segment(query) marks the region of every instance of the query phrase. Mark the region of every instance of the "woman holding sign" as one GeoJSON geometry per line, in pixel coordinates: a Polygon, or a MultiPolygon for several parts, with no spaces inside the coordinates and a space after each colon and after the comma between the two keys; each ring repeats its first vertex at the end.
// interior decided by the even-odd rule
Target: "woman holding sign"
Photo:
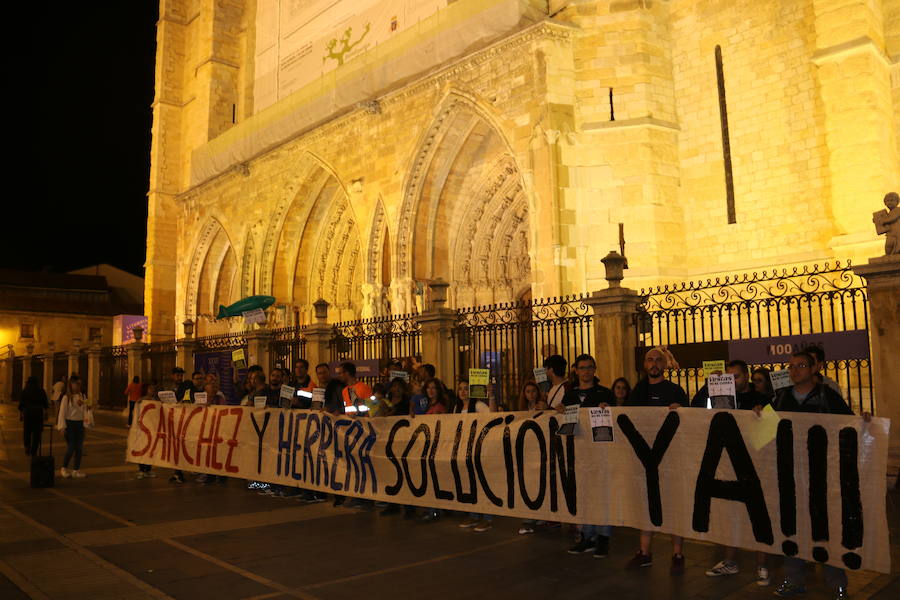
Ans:
{"type": "MultiPolygon", "coordinates": [[[[458,401],[452,412],[455,413],[486,413],[491,411],[487,403],[480,400],[470,398],[469,382],[465,380],[461,380],[457,383],[456,392],[458,401]]],[[[465,529],[471,528],[473,531],[480,532],[489,531],[492,527],[492,523],[493,515],[477,513],[469,513],[467,518],[459,524],[459,527],[465,529]]]]}

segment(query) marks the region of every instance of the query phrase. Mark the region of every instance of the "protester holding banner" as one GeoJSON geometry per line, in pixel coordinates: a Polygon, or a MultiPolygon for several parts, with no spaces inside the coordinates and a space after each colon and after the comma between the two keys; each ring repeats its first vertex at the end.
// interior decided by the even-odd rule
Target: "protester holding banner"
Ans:
{"type": "MultiPolygon", "coordinates": [[[[424,395],[427,402],[427,407],[425,414],[431,415],[448,413],[448,399],[445,384],[439,379],[434,377],[425,381],[423,388],[424,395]]],[[[442,513],[440,509],[432,508],[427,508],[425,514],[421,517],[421,521],[426,522],[432,522],[440,519],[442,513]]]]}
{"type": "Polygon", "coordinates": [[[547,404],[552,409],[559,410],[563,410],[562,400],[566,390],[567,377],[567,368],[568,364],[565,358],[558,354],[554,354],[546,358],[543,362],[543,366],[546,370],[550,385],[547,395],[547,404]]]}
{"type": "MultiPolygon", "coordinates": [[[[664,378],[664,371],[675,366],[674,358],[668,350],[655,346],[644,355],[644,370],[647,375],[636,384],[625,406],[667,406],[672,410],[689,405],[687,396],[682,387],[664,378]]],[[[640,548],[635,555],[625,566],[629,569],[648,567],[652,565],[651,546],[653,531],[640,531],[640,548]]],[[[673,535],[673,554],[669,571],[673,575],[679,575],[684,573],[683,537],[673,535]]]]}
{"type": "MultiPolygon", "coordinates": [[[[140,398],[139,402],[160,400],[157,396],[157,387],[153,382],[147,383],[145,394],[140,398]]],[[[155,478],[156,474],[152,471],[151,464],[138,464],[139,470],[136,477],[137,479],[150,478],[155,478]]]]}
{"type": "Polygon", "coordinates": [[[615,406],[624,406],[627,402],[632,390],[630,383],[625,377],[620,377],[613,381],[611,388],[615,401],[615,406]]]}
{"type": "MultiPolygon", "coordinates": [[[[595,359],[591,355],[583,354],[576,358],[573,367],[578,379],[577,387],[566,392],[562,402],[563,406],[571,406],[576,405],[582,408],[599,407],[605,408],[615,403],[611,390],[599,384],[599,380],[595,377],[596,369],[595,359]]],[[[578,554],[593,551],[594,558],[604,558],[608,555],[609,543],[612,527],[608,525],[579,525],[575,528],[579,534],[575,544],[566,551],[571,554],[578,554]]]]}
{"type": "Polygon", "coordinates": [[[81,380],[76,374],[68,378],[66,393],[61,398],[57,424],[57,429],[63,432],[67,443],[67,450],[60,471],[62,477],[84,478],[85,474],[80,469],[85,436],[85,426],[89,420],[89,408],[87,399],[81,392],[81,380]],[[68,467],[74,457],[74,468],[71,472],[68,467]]]}
{"type": "MultiPolygon", "coordinates": [[[[460,380],[457,384],[456,388],[457,402],[451,412],[456,413],[486,413],[491,411],[487,403],[479,399],[472,399],[469,395],[469,382],[466,380],[460,380]]],[[[489,531],[492,527],[493,515],[480,513],[470,512],[467,518],[461,522],[458,526],[465,529],[471,528],[473,531],[480,532],[489,531]]]]}
{"type": "Polygon", "coordinates": [[[810,345],[802,349],[815,360],[815,377],[818,382],[826,385],[838,394],[842,393],[839,385],[836,381],[825,374],[826,363],[824,347],[816,345],[810,345]]]}
{"type": "Polygon", "coordinates": [[[264,373],[260,370],[248,375],[248,380],[250,387],[247,393],[241,401],[240,406],[254,406],[254,398],[258,396],[268,398],[268,388],[266,384],[266,378],[264,373]]]}
{"type": "Polygon", "coordinates": [[[774,399],[774,391],[770,377],[771,370],[765,367],[759,367],[753,370],[751,379],[754,389],[763,396],[770,402],[774,399]]]}
{"type": "MultiPolygon", "coordinates": [[[[817,361],[811,353],[801,351],[793,354],[788,367],[793,385],[780,391],[774,403],[774,407],[777,412],[807,412],[849,415],[853,413],[841,396],[830,387],[816,381],[817,361]]],[[[806,560],[787,555],[784,560],[785,579],[774,593],[780,597],[790,597],[805,594],[806,560]]],[[[822,564],[826,583],[832,590],[836,600],[846,599],[848,580],[844,570],[828,564],[822,564]]],[[[864,418],[869,421],[870,416],[866,414],[864,418]]]]}
{"type": "Polygon", "coordinates": [[[525,410],[531,411],[548,409],[547,401],[537,383],[533,379],[525,382],[520,392],[519,401],[519,406],[524,407],[525,410]]]}
{"type": "Polygon", "coordinates": [[[285,381],[285,374],[283,370],[277,367],[270,370],[268,385],[266,391],[266,395],[267,399],[266,406],[275,408],[282,407],[281,396],[280,398],[281,388],[285,381]]]}

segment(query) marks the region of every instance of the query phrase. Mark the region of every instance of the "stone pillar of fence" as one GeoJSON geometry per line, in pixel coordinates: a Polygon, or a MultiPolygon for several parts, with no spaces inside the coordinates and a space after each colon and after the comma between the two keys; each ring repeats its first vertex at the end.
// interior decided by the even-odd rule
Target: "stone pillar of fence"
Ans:
{"type": "Polygon", "coordinates": [[[192,320],[188,319],[183,322],[184,334],[183,338],[176,340],[175,344],[176,352],[176,365],[186,372],[185,379],[189,378],[194,369],[194,354],[196,345],[196,341],[193,337],[194,329],[194,324],[192,320]]]}
{"type": "Polygon", "coordinates": [[[134,376],[140,376],[142,382],[144,381],[143,364],[142,356],[146,345],[142,342],[143,332],[143,328],[139,327],[133,327],[134,341],[126,346],[127,360],[127,374],[129,384],[134,376]]]}
{"type": "Polygon", "coordinates": [[[15,354],[13,349],[13,345],[9,344],[6,348],[6,357],[0,363],[0,369],[2,369],[2,374],[0,374],[0,401],[11,401],[14,370],[14,366],[15,354]]]}
{"type": "Polygon", "coordinates": [[[73,338],[72,343],[72,348],[67,355],[68,360],[67,375],[75,374],[79,374],[79,360],[81,352],[81,338],[73,338]]]}
{"type": "Polygon", "coordinates": [[[99,405],[100,391],[100,364],[101,348],[98,342],[95,341],[87,350],[88,362],[87,384],[88,386],[85,391],[88,397],[94,404],[99,405]]]}
{"type": "Polygon", "coordinates": [[[42,356],[43,366],[43,380],[42,384],[44,389],[47,394],[49,400],[53,400],[52,394],[53,384],[53,359],[55,350],[55,346],[54,342],[49,342],[47,352],[42,356]]]}
{"type": "Polygon", "coordinates": [[[455,356],[453,344],[453,328],[455,327],[457,315],[456,311],[445,307],[448,283],[439,278],[430,284],[430,306],[426,307],[424,312],[416,317],[421,330],[422,362],[434,364],[438,377],[444,380],[448,386],[453,386],[452,378],[454,373],[454,364],[455,356]]]}
{"type": "Polygon", "coordinates": [[[32,362],[33,358],[34,344],[30,343],[26,345],[26,352],[22,367],[22,372],[23,376],[22,379],[23,389],[25,383],[31,375],[32,369],[32,362]]]}
{"type": "Polygon", "coordinates": [[[259,329],[247,333],[245,337],[247,341],[247,365],[260,365],[267,373],[270,367],[270,348],[273,337],[272,333],[266,329],[259,329]]]}
{"type": "Polygon", "coordinates": [[[635,291],[621,286],[625,258],[613,250],[602,261],[606,269],[606,278],[610,286],[606,289],[595,292],[584,302],[593,309],[594,346],[593,353],[597,362],[597,375],[602,385],[609,386],[615,378],[623,376],[633,381],[637,372],[635,362],[636,332],[635,315],[640,302],[640,295],[635,291]]]}
{"type": "Polygon", "coordinates": [[[322,298],[313,303],[315,322],[306,327],[304,331],[304,335],[306,339],[306,359],[310,362],[311,372],[318,363],[330,363],[329,346],[332,335],[332,328],[327,324],[329,303],[322,298]]]}
{"type": "Polygon", "coordinates": [[[897,350],[900,346],[900,254],[871,259],[868,264],[853,267],[853,271],[867,281],[869,320],[870,362],[872,369],[875,414],[880,417],[891,418],[893,425],[890,432],[888,455],[888,476],[895,479],[900,473],[900,400],[900,371],[897,367],[897,350]]]}

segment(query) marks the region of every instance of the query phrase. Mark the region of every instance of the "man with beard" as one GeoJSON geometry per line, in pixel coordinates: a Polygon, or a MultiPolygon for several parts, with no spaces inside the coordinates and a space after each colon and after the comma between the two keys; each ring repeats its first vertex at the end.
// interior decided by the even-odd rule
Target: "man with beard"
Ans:
{"type": "MultiPolygon", "coordinates": [[[[659,346],[647,351],[644,360],[644,370],[647,376],[637,383],[627,401],[625,406],[667,406],[671,410],[689,406],[687,395],[682,387],[664,378],[664,372],[669,366],[669,356],[659,346]]],[[[651,544],[653,531],[642,531],[640,535],[640,548],[633,558],[626,565],[627,570],[652,566],[651,544]]],[[[673,553],[670,569],[670,575],[684,574],[683,538],[679,536],[672,536],[673,544],[673,553]]]]}

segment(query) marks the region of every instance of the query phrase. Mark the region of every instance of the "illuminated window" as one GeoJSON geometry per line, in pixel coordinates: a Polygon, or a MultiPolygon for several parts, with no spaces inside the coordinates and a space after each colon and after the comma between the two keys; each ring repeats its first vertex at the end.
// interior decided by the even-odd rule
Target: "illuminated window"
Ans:
{"type": "Polygon", "coordinates": [[[20,326],[20,338],[33,339],[34,337],[34,325],[30,324],[22,323],[20,326]]]}

